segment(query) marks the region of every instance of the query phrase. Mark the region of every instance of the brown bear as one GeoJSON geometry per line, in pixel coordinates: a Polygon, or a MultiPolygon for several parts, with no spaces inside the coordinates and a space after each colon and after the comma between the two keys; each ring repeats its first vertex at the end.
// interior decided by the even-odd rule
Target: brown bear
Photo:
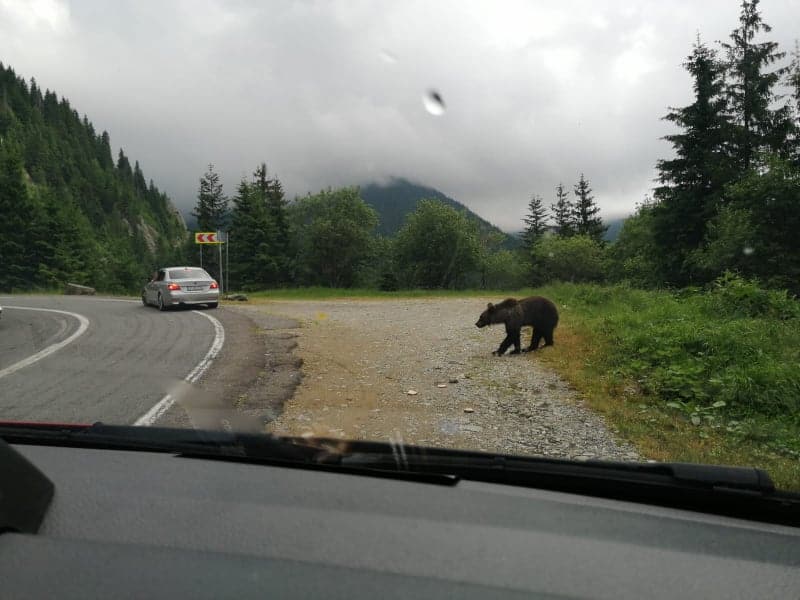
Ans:
{"type": "Polygon", "coordinates": [[[526,351],[535,351],[543,337],[545,341],[545,346],[553,346],[553,333],[559,318],[556,305],[548,299],[540,296],[534,296],[518,300],[509,298],[496,305],[489,303],[487,309],[481,315],[475,326],[479,328],[489,325],[501,323],[505,324],[507,335],[493,355],[502,356],[512,344],[516,347],[510,354],[517,354],[521,353],[520,331],[522,326],[533,326],[531,343],[526,351]]]}

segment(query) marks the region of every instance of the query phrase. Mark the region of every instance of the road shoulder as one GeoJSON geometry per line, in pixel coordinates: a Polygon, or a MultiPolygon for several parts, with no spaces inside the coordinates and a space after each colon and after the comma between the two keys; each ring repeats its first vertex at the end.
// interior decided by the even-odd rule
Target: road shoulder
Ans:
{"type": "Polygon", "coordinates": [[[196,385],[176,384],[172,392],[176,397],[176,402],[156,424],[165,427],[230,428],[240,430],[261,431],[282,412],[284,404],[293,394],[302,377],[300,368],[303,361],[294,354],[297,321],[278,317],[236,306],[223,306],[207,313],[219,320],[225,329],[225,344],[215,360],[196,385]]]}

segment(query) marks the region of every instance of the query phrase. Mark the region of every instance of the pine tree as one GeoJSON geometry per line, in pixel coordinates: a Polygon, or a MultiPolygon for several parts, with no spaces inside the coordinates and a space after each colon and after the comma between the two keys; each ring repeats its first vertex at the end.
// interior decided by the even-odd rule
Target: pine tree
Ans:
{"type": "Polygon", "coordinates": [[[290,239],[289,224],[287,212],[287,206],[282,185],[277,177],[269,178],[266,164],[262,162],[253,174],[254,186],[266,209],[271,228],[270,247],[271,259],[276,266],[273,283],[283,283],[289,280],[290,262],[290,239]]]}
{"type": "Polygon", "coordinates": [[[199,231],[220,231],[225,228],[228,201],[223,192],[223,187],[219,180],[219,175],[215,173],[213,164],[208,164],[208,170],[200,180],[198,196],[198,202],[191,214],[197,219],[199,231]]]}
{"type": "Polygon", "coordinates": [[[787,71],[786,85],[791,91],[794,104],[793,109],[793,129],[791,137],[792,155],[794,164],[800,165],[800,42],[795,39],[795,46],[792,55],[792,59],[787,71]]]}
{"type": "Polygon", "coordinates": [[[47,240],[40,239],[42,230],[41,216],[30,195],[23,180],[22,162],[17,153],[0,148],[0,225],[0,256],[2,256],[2,268],[0,268],[0,291],[10,291],[14,289],[26,289],[37,283],[36,276],[39,264],[39,243],[47,240]]]}
{"type": "Polygon", "coordinates": [[[131,181],[133,176],[132,170],[128,159],[124,153],[122,149],[120,149],[118,155],[117,165],[117,169],[121,176],[127,181],[131,181]]]}
{"type": "Polygon", "coordinates": [[[551,205],[553,220],[557,230],[557,234],[562,237],[568,237],[575,234],[574,217],[574,205],[568,198],[569,192],[564,190],[564,185],[560,182],[556,188],[556,202],[551,205]]]}
{"type": "Polygon", "coordinates": [[[724,94],[724,66],[718,59],[715,52],[703,44],[698,37],[692,52],[683,65],[693,78],[694,103],[682,108],[674,108],[663,118],[682,128],[679,133],[668,135],[664,139],[671,142],[676,156],[672,159],[657,161],[659,185],[654,194],[658,204],[653,208],[654,239],[661,249],[662,275],[669,283],[684,284],[689,280],[685,258],[702,243],[708,220],[715,214],[724,186],[735,177],[736,173],[726,151],[730,137],[730,127],[724,94]]]}
{"type": "Polygon", "coordinates": [[[534,194],[528,204],[528,214],[522,219],[526,225],[522,238],[525,248],[530,252],[535,244],[547,230],[547,211],[543,204],[543,200],[538,194],[534,194]]]}
{"type": "MultiPolygon", "coordinates": [[[[223,187],[219,180],[219,176],[214,170],[214,166],[209,163],[207,171],[200,180],[198,196],[198,202],[192,214],[197,220],[198,230],[204,232],[214,232],[224,230],[226,226],[228,201],[223,192],[223,187]]],[[[218,253],[216,247],[210,252],[204,250],[200,244],[200,253],[203,266],[213,275],[219,275],[220,269],[218,253]]]]}
{"type": "Polygon", "coordinates": [[[233,200],[230,234],[231,241],[231,278],[234,286],[243,289],[262,287],[275,279],[278,267],[271,251],[271,241],[274,237],[274,229],[265,205],[254,186],[242,179],[233,200]]]}
{"type": "Polygon", "coordinates": [[[143,198],[147,192],[147,185],[142,171],[137,160],[136,160],[133,172],[133,180],[134,188],[143,198]]]}
{"type": "Polygon", "coordinates": [[[785,53],[777,50],[778,44],[774,42],[754,43],[755,36],[762,31],[766,33],[771,32],[771,27],[762,21],[758,8],[759,0],[742,0],[739,27],[731,32],[731,42],[721,44],[727,52],[727,96],[734,121],[733,154],[738,166],[745,171],[756,165],[759,153],[765,150],[785,154],[786,137],[791,126],[788,106],[771,109],[772,104],[779,98],[772,90],[779,82],[786,69],[777,69],[771,72],[764,72],[768,67],[784,57],[785,53]]]}
{"type": "Polygon", "coordinates": [[[792,54],[792,58],[789,66],[787,70],[787,84],[791,91],[794,102],[795,114],[795,118],[800,118],[800,41],[795,40],[795,46],[792,54]]]}
{"type": "Polygon", "coordinates": [[[576,233],[582,235],[588,235],[596,241],[600,243],[608,227],[603,225],[602,220],[598,215],[600,210],[591,194],[592,190],[583,173],[581,173],[579,182],[574,187],[575,201],[573,211],[573,217],[576,233]]]}

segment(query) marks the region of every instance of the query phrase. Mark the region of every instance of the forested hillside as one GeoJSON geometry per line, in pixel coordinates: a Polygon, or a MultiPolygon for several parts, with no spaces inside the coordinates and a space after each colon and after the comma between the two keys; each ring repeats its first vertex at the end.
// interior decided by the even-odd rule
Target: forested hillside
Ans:
{"type": "Polygon", "coordinates": [[[476,214],[459,202],[449,197],[438,190],[413,183],[401,178],[393,178],[390,182],[383,184],[372,183],[360,188],[360,194],[366,203],[376,210],[379,218],[378,233],[385,236],[393,236],[400,230],[408,216],[416,210],[419,201],[425,199],[434,199],[461,212],[466,211],[469,218],[477,224],[480,232],[486,234],[502,234],[502,248],[513,249],[519,247],[520,243],[517,237],[504,233],[494,225],[476,214]]]}
{"type": "Polygon", "coordinates": [[[187,232],[181,218],[165,194],[146,178],[138,162],[133,163],[120,149],[116,161],[112,155],[109,134],[104,131],[98,134],[86,116],[81,117],[65,98],[59,98],[55,92],[41,89],[34,79],[27,82],[9,67],[0,64],[0,257],[0,291],[56,287],[68,281],[92,286],[104,291],[135,291],[153,267],[180,258],[187,232]]]}

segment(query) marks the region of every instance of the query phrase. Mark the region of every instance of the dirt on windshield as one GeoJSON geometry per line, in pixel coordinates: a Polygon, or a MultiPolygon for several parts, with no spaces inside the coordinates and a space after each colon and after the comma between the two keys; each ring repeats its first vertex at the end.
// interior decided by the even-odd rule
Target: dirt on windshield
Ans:
{"type": "MultiPolygon", "coordinates": [[[[585,407],[576,392],[553,372],[539,363],[536,353],[501,357],[490,355],[504,336],[503,326],[477,329],[474,324],[487,301],[498,299],[450,299],[295,301],[269,301],[235,308],[258,321],[284,316],[301,324],[287,333],[298,343],[291,353],[302,360],[302,382],[266,429],[280,435],[310,435],[356,439],[399,440],[410,444],[579,459],[639,460],[634,447],[619,441],[602,418],[585,407]]],[[[523,328],[523,346],[530,331],[523,328]]],[[[261,383],[271,385],[267,376],[261,383]]]]}

